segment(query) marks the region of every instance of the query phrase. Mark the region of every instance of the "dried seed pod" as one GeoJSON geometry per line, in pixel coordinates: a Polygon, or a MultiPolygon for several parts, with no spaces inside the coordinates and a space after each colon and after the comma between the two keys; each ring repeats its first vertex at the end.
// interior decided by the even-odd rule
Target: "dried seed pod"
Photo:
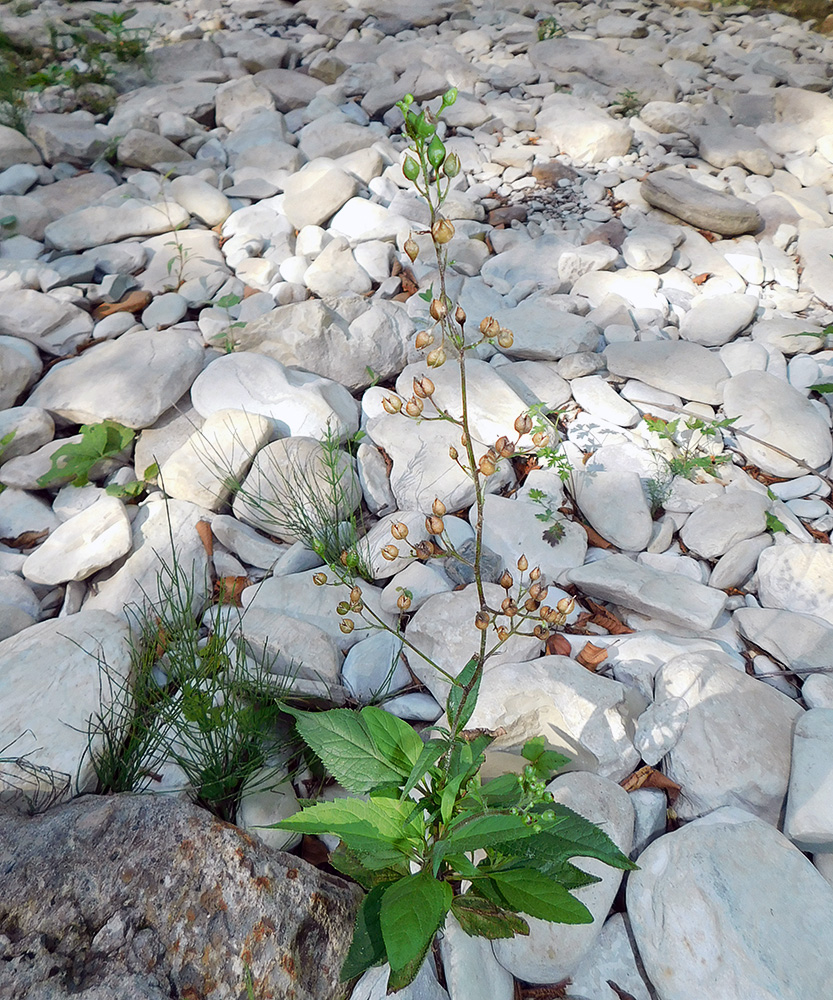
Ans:
{"type": "Polygon", "coordinates": [[[482,631],[488,629],[490,622],[490,616],[485,611],[478,611],[475,617],[475,627],[482,631]]]}
{"type": "Polygon", "coordinates": [[[434,547],[428,540],[423,540],[414,545],[414,553],[419,560],[426,561],[431,558],[434,553],[434,547]]]}
{"type": "Polygon", "coordinates": [[[536,432],[532,437],[532,441],[535,447],[544,447],[548,444],[549,438],[548,434],[541,432],[536,432]]]}
{"type": "Polygon", "coordinates": [[[524,605],[525,610],[531,613],[533,613],[537,611],[540,605],[539,602],[532,598],[528,598],[524,605]]]}
{"type": "Polygon", "coordinates": [[[412,384],[414,396],[423,399],[429,395],[425,390],[422,379],[414,377],[412,384]]]}
{"type": "Polygon", "coordinates": [[[499,581],[499,584],[503,589],[508,590],[513,586],[513,579],[511,575],[508,571],[504,570],[504,571],[499,581]]]}
{"type": "Polygon", "coordinates": [[[455,320],[461,327],[465,325],[467,318],[465,311],[462,307],[458,305],[455,311],[455,320]]]}
{"type": "Polygon", "coordinates": [[[533,629],[533,633],[538,639],[542,640],[546,640],[549,635],[549,631],[545,626],[538,624],[533,629]]]}
{"type": "Polygon", "coordinates": [[[423,411],[423,402],[417,397],[413,397],[405,404],[405,411],[408,416],[417,417],[421,415],[423,411]]]}
{"type": "Polygon", "coordinates": [[[498,625],[496,630],[498,639],[502,642],[506,642],[509,637],[509,629],[504,627],[503,625],[498,625]]]}
{"type": "Polygon", "coordinates": [[[514,444],[505,436],[501,436],[495,443],[494,449],[500,457],[509,458],[514,454],[514,444]]]}
{"type": "Polygon", "coordinates": [[[455,229],[452,223],[448,220],[444,218],[440,218],[432,225],[431,230],[432,237],[435,243],[442,245],[447,243],[455,236],[455,229]]]}
{"type": "Polygon", "coordinates": [[[520,436],[531,432],[533,426],[533,422],[531,417],[528,413],[519,415],[514,422],[514,429],[520,436]]]}
{"type": "Polygon", "coordinates": [[[399,557],[399,551],[398,547],[392,544],[388,544],[382,547],[381,552],[384,559],[388,561],[392,561],[399,557]]]}
{"type": "Polygon", "coordinates": [[[575,609],[575,599],[571,597],[566,597],[558,600],[556,607],[561,614],[568,615],[575,609]]]}
{"type": "Polygon", "coordinates": [[[483,455],[478,462],[478,468],[480,472],[484,477],[488,477],[494,474],[496,470],[496,467],[494,463],[488,455],[483,455]]]}
{"type": "Polygon", "coordinates": [[[419,254],[419,245],[411,236],[404,242],[404,249],[412,263],[415,262],[419,254]]]}
{"type": "Polygon", "coordinates": [[[410,597],[405,593],[401,593],[397,599],[397,605],[400,610],[404,612],[409,610],[412,602],[410,597]]]}
{"type": "Polygon", "coordinates": [[[393,396],[395,397],[384,397],[382,401],[383,408],[390,414],[394,414],[400,412],[402,407],[402,401],[399,397],[393,396]]]}
{"type": "Polygon", "coordinates": [[[438,368],[444,364],[447,358],[446,353],[443,347],[440,346],[429,352],[425,359],[429,367],[438,368]]]}
{"type": "Polygon", "coordinates": [[[448,312],[446,303],[443,300],[434,298],[431,302],[429,308],[429,314],[434,320],[439,321],[445,318],[448,312]]]}
{"type": "Polygon", "coordinates": [[[344,618],[340,623],[339,627],[343,634],[348,634],[352,632],[355,626],[354,622],[350,619],[344,618]]]}
{"type": "Polygon", "coordinates": [[[456,462],[458,459],[458,453],[455,447],[450,445],[449,450],[449,456],[451,460],[456,462]]]}
{"type": "Polygon", "coordinates": [[[433,334],[424,330],[418,333],[415,339],[415,345],[416,349],[420,350],[424,349],[434,343],[434,338],[433,334]]]}
{"type": "Polygon", "coordinates": [[[357,604],[361,601],[362,597],[362,588],[357,585],[350,591],[350,604],[357,604]]]}
{"type": "Polygon", "coordinates": [[[508,349],[512,347],[514,340],[514,336],[511,330],[505,328],[501,328],[497,337],[497,341],[499,348],[508,349]]]}
{"type": "Polygon", "coordinates": [[[530,580],[534,582],[539,580],[541,576],[541,572],[540,567],[535,566],[530,572],[530,580]]]}
{"type": "Polygon", "coordinates": [[[393,538],[397,540],[403,540],[407,538],[409,531],[407,525],[402,522],[393,522],[390,528],[390,532],[393,538]]]}
{"type": "Polygon", "coordinates": [[[528,569],[528,562],[524,553],[519,558],[517,562],[517,567],[520,572],[523,573],[528,569]]]}
{"type": "Polygon", "coordinates": [[[320,572],[313,575],[313,581],[316,586],[324,586],[327,582],[327,578],[326,574],[320,572]]]}
{"type": "Polygon", "coordinates": [[[425,524],[427,532],[432,535],[441,535],[444,530],[444,523],[441,517],[432,515],[425,518],[425,524]]]}
{"type": "Polygon", "coordinates": [[[501,328],[498,322],[494,317],[488,316],[482,320],[479,327],[480,331],[484,338],[488,339],[497,336],[499,333],[501,328]]]}
{"type": "Polygon", "coordinates": [[[443,517],[447,511],[446,505],[438,498],[435,499],[432,505],[432,510],[435,515],[439,517],[443,517]]]}
{"type": "Polygon", "coordinates": [[[350,612],[350,605],[347,601],[342,601],[337,604],[336,609],[337,614],[344,616],[350,612]]]}
{"type": "Polygon", "coordinates": [[[558,616],[556,611],[551,607],[547,605],[542,605],[539,610],[539,615],[542,620],[549,623],[553,623],[558,616]]]}
{"type": "Polygon", "coordinates": [[[468,444],[468,439],[467,434],[463,433],[460,438],[461,444],[464,448],[466,448],[468,444]]]}

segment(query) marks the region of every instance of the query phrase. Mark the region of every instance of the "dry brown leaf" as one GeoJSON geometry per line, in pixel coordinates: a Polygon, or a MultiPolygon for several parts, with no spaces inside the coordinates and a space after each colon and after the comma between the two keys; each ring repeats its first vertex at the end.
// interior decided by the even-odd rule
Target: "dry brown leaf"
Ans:
{"type": "Polygon", "coordinates": [[[576,657],[576,661],[586,668],[593,672],[597,671],[598,667],[607,659],[607,652],[605,648],[596,646],[588,641],[576,657]]]}
{"type": "Polygon", "coordinates": [[[572,648],[568,640],[561,633],[554,633],[547,637],[545,651],[547,655],[552,655],[571,656],[572,648]]]}
{"type": "Polygon", "coordinates": [[[592,622],[607,630],[611,634],[629,634],[634,631],[628,627],[617,617],[611,612],[589,598],[584,598],[584,602],[593,613],[592,622]]]}
{"type": "Polygon", "coordinates": [[[205,549],[207,555],[209,559],[213,556],[213,538],[211,530],[210,522],[203,520],[199,520],[196,525],[196,529],[205,549]]]}
{"type": "Polygon", "coordinates": [[[130,292],[120,301],[116,303],[102,303],[92,311],[92,315],[95,320],[100,320],[114,313],[125,312],[135,313],[142,311],[151,303],[153,296],[149,291],[135,290],[130,292]]]}
{"type": "Polygon", "coordinates": [[[10,548],[14,548],[22,550],[31,549],[37,546],[49,533],[49,529],[44,529],[40,531],[26,531],[15,537],[0,538],[0,543],[10,548]]]}
{"type": "Polygon", "coordinates": [[[659,771],[646,764],[619,783],[628,792],[643,788],[651,788],[660,789],[666,792],[669,804],[673,805],[676,801],[681,790],[681,786],[659,771]]]}
{"type": "Polygon", "coordinates": [[[214,590],[218,603],[237,606],[241,606],[241,599],[242,591],[251,584],[247,576],[227,576],[216,579],[214,590]]]}
{"type": "Polygon", "coordinates": [[[589,544],[599,548],[606,549],[611,548],[611,543],[604,538],[590,526],[579,522],[587,534],[589,544]]]}
{"type": "Polygon", "coordinates": [[[705,283],[712,275],[710,272],[702,272],[692,278],[693,283],[699,286],[705,283]]]}
{"type": "Polygon", "coordinates": [[[830,539],[829,534],[814,528],[809,524],[803,522],[803,527],[819,542],[823,544],[830,544],[830,539]]]}

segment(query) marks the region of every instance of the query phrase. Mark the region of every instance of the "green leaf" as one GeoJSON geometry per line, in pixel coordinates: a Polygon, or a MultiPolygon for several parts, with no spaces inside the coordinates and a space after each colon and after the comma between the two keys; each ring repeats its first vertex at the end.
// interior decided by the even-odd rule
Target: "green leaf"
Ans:
{"type": "Polygon", "coordinates": [[[426,742],[402,790],[401,797],[405,798],[427,772],[447,749],[449,745],[446,740],[431,739],[426,742]]]}
{"type": "Polygon", "coordinates": [[[56,480],[63,481],[69,477],[71,485],[80,487],[88,484],[90,470],[100,459],[119,454],[128,446],[135,436],[135,431],[114,421],[104,421],[98,424],[84,425],[80,428],[82,440],[77,442],[67,442],[52,453],[50,470],[38,479],[38,486],[47,486],[56,480]]]}
{"type": "Polygon", "coordinates": [[[766,523],[766,530],[775,534],[780,532],[787,533],[787,528],[781,520],[774,514],[770,512],[765,513],[766,523]]]}
{"type": "Polygon", "coordinates": [[[418,293],[420,298],[427,302],[431,302],[434,296],[433,291],[433,283],[424,292],[418,293]]]}
{"type": "Polygon", "coordinates": [[[229,309],[238,304],[242,301],[242,297],[233,293],[230,293],[215,301],[214,305],[222,309],[229,309]]]}
{"type": "Polygon", "coordinates": [[[368,705],[360,711],[360,716],[373,742],[384,757],[403,777],[409,775],[423,748],[422,740],[409,724],[388,712],[368,705]]]}
{"type": "Polygon", "coordinates": [[[451,885],[432,877],[429,872],[422,870],[391,885],[383,895],[381,907],[381,927],[388,959],[392,970],[400,970],[425,954],[451,905],[453,896],[451,885]]]}
{"type": "Polygon", "coordinates": [[[586,906],[572,895],[564,886],[533,868],[523,867],[491,873],[489,881],[495,886],[499,895],[510,909],[549,921],[570,924],[591,923],[594,919],[586,906]]]}
{"type": "Polygon", "coordinates": [[[362,859],[364,866],[376,871],[401,862],[403,855],[409,857],[422,846],[421,815],[412,802],[380,797],[368,801],[352,798],[317,803],[286,819],[268,827],[312,834],[329,833],[340,838],[347,847],[366,856],[362,859]]]}
{"type": "Polygon", "coordinates": [[[810,391],[815,391],[821,393],[833,393],[833,383],[817,383],[809,386],[810,391]]]}
{"type": "Polygon", "coordinates": [[[638,867],[624,855],[608,836],[598,827],[563,804],[557,803],[544,803],[539,807],[541,812],[550,810],[555,813],[555,820],[544,824],[544,830],[533,837],[520,841],[517,845],[509,842],[496,848],[503,853],[541,859],[546,862],[575,857],[593,857],[611,866],[625,870],[634,870],[638,867]]]}
{"type": "Polygon", "coordinates": [[[474,711],[479,691],[482,674],[482,670],[470,691],[464,692],[463,687],[469,683],[478,671],[478,661],[477,657],[472,657],[466,664],[457,676],[447,698],[446,713],[449,722],[458,732],[464,728],[474,711]]]}
{"type": "Polygon", "coordinates": [[[490,901],[471,894],[464,894],[453,899],[451,909],[464,932],[470,936],[479,936],[492,940],[504,938],[511,938],[517,934],[527,936],[529,932],[529,924],[515,913],[500,908],[490,901]]]}
{"type": "Polygon", "coordinates": [[[287,710],[295,717],[297,730],[301,736],[321,760],[327,770],[348,790],[361,793],[370,791],[384,784],[398,784],[409,774],[409,768],[394,766],[374,741],[361,715],[347,709],[334,709],[323,712],[304,712],[287,706],[287,710]]]}
{"type": "Polygon", "coordinates": [[[535,832],[532,826],[525,823],[522,816],[509,813],[492,813],[460,820],[452,826],[447,836],[435,844],[435,849],[444,844],[456,851],[468,852],[506,842],[508,838],[519,840],[534,836],[535,832]]]}
{"type": "Polygon", "coordinates": [[[545,748],[545,741],[542,735],[526,741],[522,750],[522,756],[529,760],[540,776],[545,777],[559,770],[569,763],[570,758],[545,748]]]}
{"type": "Polygon", "coordinates": [[[364,862],[363,856],[349,848],[342,842],[329,854],[329,863],[341,873],[348,876],[368,890],[377,885],[394,881],[408,874],[407,864],[403,861],[399,868],[391,867],[375,870],[367,867],[364,862]]]}
{"type": "Polygon", "coordinates": [[[341,981],[345,982],[362,974],[369,968],[380,965],[386,960],[386,950],[381,927],[380,914],[383,898],[388,886],[380,885],[370,890],[362,902],[358,910],[351,944],[342,966],[340,974],[341,981]]]}

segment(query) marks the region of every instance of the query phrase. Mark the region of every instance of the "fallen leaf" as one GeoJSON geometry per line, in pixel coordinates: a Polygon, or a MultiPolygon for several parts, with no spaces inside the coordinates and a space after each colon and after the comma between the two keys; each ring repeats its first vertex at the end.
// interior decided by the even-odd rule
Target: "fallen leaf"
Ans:
{"type": "Polygon", "coordinates": [[[593,616],[591,620],[594,624],[606,629],[611,634],[629,634],[634,631],[628,627],[610,611],[588,598],[584,598],[584,602],[592,612],[593,616]]]}
{"type": "Polygon", "coordinates": [[[100,320],[114,313],[125,312],[135,313],[142,311],[151,303],[153,296],[149,291],[135,290],[130,292],[120,301],[116,303],[102,303],[92,311],[92,315],[95,320],[100,320]]]}
{"type": "Polygon", "coordinates": [[[49,533],[48,528],[41,531],[26,531],[15,537],[0,538],[0,543],[10,548],[14,548],[22,550],[31,549],[37,546],[49,533]]]}
{"type": "Polygon", "coordinates": [[[588,642],[578,654],[576,657],[576,661],[592,672],[596,671],[603,661],[607,659],[607,652],[605,648],[596,646],[588,642]]]}
{"type": "Polygon", "coordinates": [[[525,987],[520,989],[520,994],[523,1000],[561,1000],[567,996],[567,988],[570,982],[569,978],[551,985],[525,987]]]}
{"type": "Polygon", "coordinates": [[[828,534],[818,529],[813,528],[810,524],[804,523],[803,526],[817,541],[823,544],[830,544],[830,538],[828,534]]]}
{"type": "Polygon", "coordinates": [[[572,648],[568,640],[561,633],[554,633],[547,637],[545,651],[547,655],[552,655],[571,656],[572,652],[572,648]]]}
{"type": "Polygon", "coordinates": [[[694,284],[699,286],[705,283],[712,275],[710,272],[703,272],[693,277],[692,280],[694,284]]]}
{"type": "Polygon", "coordinates": [[[599,548],[606,549],[611,548],[612,544],[596,532],[591,526],[579,522],[587,534],[589,544],[599,548]]]}
{"type": "Polygon", "coordinates": [[[681,786],[653,767],[645,765],[620,782],[621,786],[628,792],[643,788],[651,788],[660,789],[666,792],[669,804],[673,805],[676,801],[681,790],[681,786]]]}
{"type": "Polygon", "coordinates": [[[251,584],[247,576],[225,576],[217,579],[214,588],[215,594],[219,603],[229,605],[240,606],[242,591],[251,584]]]}
{"type": "Polygon", "coordinates": [[[718,235],[710,231],[705,230],[701,229],[697,229],[701,236],[705,239],[710,243],[713,243],[717,241],[722,238],[718,235]]]}
{"type": "Polygon", "coordinates": [[[196,529],[205,549],[207,555],[209,559],[213,556],[213,538],[209,521],[201,520],[196,523],[196,529]]]}

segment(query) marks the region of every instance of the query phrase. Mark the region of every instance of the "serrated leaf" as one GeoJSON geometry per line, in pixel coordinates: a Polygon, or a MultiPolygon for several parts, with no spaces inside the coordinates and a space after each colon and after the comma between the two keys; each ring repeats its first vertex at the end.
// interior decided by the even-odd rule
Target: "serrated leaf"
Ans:
{"type": "Polygon", "coordinates": [[[399,868],[391,867],[376,870],[366,866],[364,856],[350,849],[342,841],[329,855],[329,863],[341,873],[348,876],[368,890],[377,885],[394,881],[410,873],[405,862],[399,868]]]}
{"type": "Polygon", "coordinates": [[[421,846],[420,815],[412,802],[389,798],[372,798],[367,800],[348,798],[327,802],[321,802],[305,808],[300,812],[267,828],[282,829],[311,834],[329,833],[340,838],[349,848],[365,856],[363,862],[366,868],[378,870],[401,862],[403,855],[410,857],[414,848],[421,846]]]}
{"type": "Polygon", "coordinates": [[[335,709],[319,713],[305,712],[287,706],[287,710],[295,717],[297,730],[301,736],[321,760],[327,770],[348,790],[360,793],[368,792],[384,784],[398,784],[409,772],[408,768],[395,767],[375,743],[360,715],[347,709],[335,709]]]}
{"type": "Polygon", "coordinates": [[[535,835],[533,827],[525,823],[522,816],[509,813],[491,813],[457,821],[450,829],[446,837],[436,843],[435,848],[445,843],[456,852],[460,851],[467,852],[506,842],[508,838],[522,840],[535,835]]]}
{"type": "Polygon", "coordinates": [[[511,842],[496,847],[500,852],[535,858],[540,858],[544,861],[565,860],[574,857],[593,857],[611,866],[625,870],[634,870],[638,867],[624,855],[608,836],[598,827],[563,804],[549,803],[541,806],[541,811],[552,810],[555,814],[555,821],[546,823],[544,830],[533,837],[521,841],[516,845],[511,842]]]}
{"type": "Polygon", "coordinates": [[[429,872],[422,870],[391,885],[384,893],[381,905],[381,929],[391,970],[401,970],[425,954],[451,905],[453,894],[450,884],[432,877],[429,872]]]}
{"type": "Polygon", "coordinates": [[[388,886],[382,885],[371,889],[362,902],[357,913],[353,936],[350,947],[342,965],[340,976],[341,981],[345,982],[362,974],[369,968],[380,965],[386,960],[386,950],[381,928],[380,911],[383,898],[388,886]]]}
{"type": "Polygon", "coordinates": [[[466,894],[453,899],[451,909],[464,932],[470,936],[478,936],[492,940],[513,937],[517,934],[525,936],[529,935],[529,924],[517,914],[500,908],[490,901],[471,894],[466,894]]]}
{"type": "Polygon", "coordinates": [[[415,764],[402,790],[401,797],[405,798],[427,772],[447,749],[449,745],[446,740],[431,739],[425,743],[415,764]]]}
{"type": "Polygon", "coordinates": [[[547,750],[543,735],[527,740],[522,749],[522,756],[528,760],[535,767],[537,772],[542,775],[550,774],[560,769],[570,762],[570,758],[551,750],[547,750]]]}
{"type": "Polygon", "coordinates": [[[371,738],[378,749],[389,763],[400,772],[401,776],[408,775],[419,757],[423,747],[422,740],[409,724],[388,712],[368,705],[360,711],[360,715],[371,738]]]}
{"type": "Polygon", "coordinates": [[[491,873],[489,880],[496,889],[508,908],[546,921],[571,924],[591,923],[594,919],[586,906],[558,882],[534,869],[524,867],[491,873]]]}
{"type": "Polygon", "coordinates": [[[482,677],[482,671],[473,686],[468,692],[464,692],[463,687],[471,682],[478,670],[478,658],[472,657],[466,664],[457,676],[447,698],[446,712],[449,723],[453,725],[456,719],[456,728],[458,732],[463,729],[473,714],[476,704],[482,677]],[[457,718],[458,709],[460,711],[459,718],[457,718]]]}

